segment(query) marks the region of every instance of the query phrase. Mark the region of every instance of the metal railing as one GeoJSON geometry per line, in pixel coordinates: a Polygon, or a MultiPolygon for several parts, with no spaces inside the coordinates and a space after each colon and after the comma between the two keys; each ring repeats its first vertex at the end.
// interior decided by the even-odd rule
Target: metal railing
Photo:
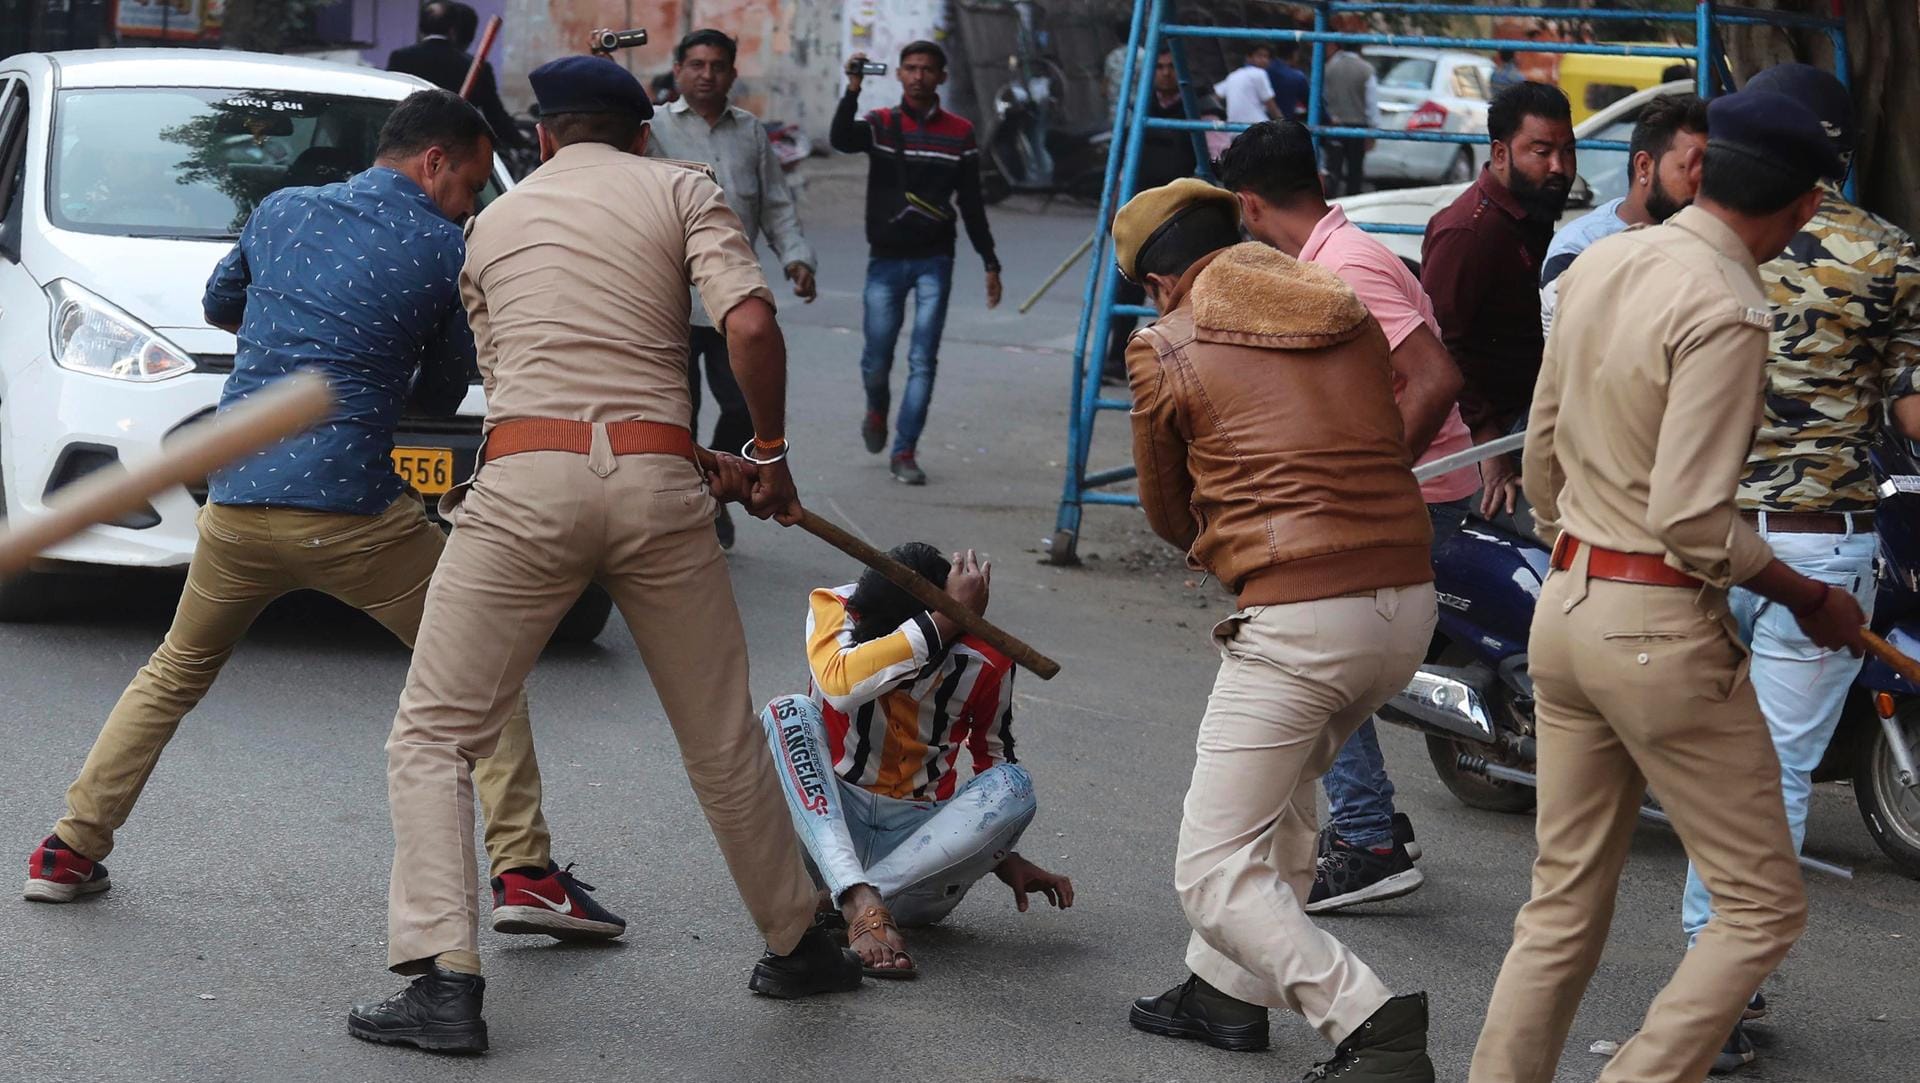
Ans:
{"type": "MultiPolygon", "coordinates": [[[[1131,401],[1101,396],[1100,374],[1114,320],[1156,316],[1154,309],[1114,302],[1119,277],[1106,227],[1116,209],[1136,194],[1141,156],[1147,131],[1184,131],[1192,137],[1199,174],[1212,180],[1205,138],[1208,132],[1240,132],[1251,124],[1201,120],[1183,42],[1197,39],[1311,44],[1307,125],[1316,138],[1354,138],[1464,144],[1484,143],[1485,133],[1413,131],[1322,124],[1327,44],[1400,46],[1671,58],[1692,61],[1699,95],[1712,96],[1716,82],[1730,86],[1733,80],[1714,34],[1719,26],[1777,26],[1823,31],[1832,43],[1841,80],[1848,79],[1849,58],[1842,19],[1754,9],[1699,0],[1692,11],[1639,11],[1309,0],[1315,19],[1311,30],[1207,26],[1168,22],[1174,0],[1135,0],[1120,83],[1122,108],[1116,109],[1090,261],[1074,343],[1065,479],[1053,534],[1046,541],[1050,561],[1059,564],[1077,563],[1077,543],[1085,505],[1138,506],[1136,495],[1107,489],[1137,476],[1131,465],[1088,472],[1094,423],[1101,412],[1131,409],[1131,401]],[[1493,16],[1690,25],[1695,39],[1691,46],[1630,43],[1597,44],[1333,31],[1330,17],[1342,14],[1493,16]],[[1152,93],[1149,71],[1164,42],[1170,45],[1186,119],[1158,118],[1147,115],[1152,93]]],[[[1369,232],[1421,234],[1425,226],[1359,222],[1369,232]]],[[[1627,151],[1626,142],[1583,138],[1575,144],[1580,149],[1627,151]]]]}

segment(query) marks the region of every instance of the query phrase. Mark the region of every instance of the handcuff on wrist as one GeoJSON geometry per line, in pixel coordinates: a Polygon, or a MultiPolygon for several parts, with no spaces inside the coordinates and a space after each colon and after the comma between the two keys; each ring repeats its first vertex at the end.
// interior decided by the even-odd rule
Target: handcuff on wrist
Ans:
{"type": "Polygon", "coordinates": [[[790,442],[783,437],[776,441],[764,441],[757,437],[742,445],[740,457],[758,466],[769,466],[786,460],[790,451],[790,442]],[[777,449],[778,453],[770,458],[759,458],[755,452],[771,452],[777,449]]]}

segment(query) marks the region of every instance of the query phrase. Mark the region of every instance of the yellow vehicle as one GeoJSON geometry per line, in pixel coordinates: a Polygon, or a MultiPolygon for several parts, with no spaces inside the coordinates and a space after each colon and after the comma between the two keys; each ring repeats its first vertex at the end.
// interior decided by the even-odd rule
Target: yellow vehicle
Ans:
{"type": "Polygon", "coordinates": [[[1559,87],[1567,94],[1572,106],[1572,119],[1575,124],[1640,90],[1648,89],[1676,79],[1692,79],[1694,70],[1691,62],[1675,57],[1643,57],[1568,53],[1559,57],[1559,87]]]}

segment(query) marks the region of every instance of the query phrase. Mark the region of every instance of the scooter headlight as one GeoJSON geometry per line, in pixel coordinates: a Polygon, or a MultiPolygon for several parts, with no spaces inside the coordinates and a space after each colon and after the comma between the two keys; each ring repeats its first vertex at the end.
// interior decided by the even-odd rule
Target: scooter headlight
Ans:
{"type": "Polygon", "coordinates": [[[52,309],[50,333],[53,360],[64,369],[115,379],[137,382],[152,382],[171,378],[193,370],[195,364],[186,353],[157,335],[151,328],[98,296],[64,278],[46,286],[52,309]]]}

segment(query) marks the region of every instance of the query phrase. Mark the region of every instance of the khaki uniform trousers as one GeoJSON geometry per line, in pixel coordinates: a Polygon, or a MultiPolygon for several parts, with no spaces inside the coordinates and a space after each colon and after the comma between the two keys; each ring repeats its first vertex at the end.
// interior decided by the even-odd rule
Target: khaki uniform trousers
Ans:
{"type": "Polygon", "coordinates": [[[1314,880],[1317,844],[1317,783],[1353,732],[1405,685],[1425,656],[1437,619],[1431,583],[1358,595],[1243,610],[1214,628],[1223,660],[1198,734],[1196,763],[1186,800],[1175,869],[1176,889],[1193,931],[1186,959],[1192,972],[1236,999],[1298,1012],[1332,1043],[1343,1041],[1391,998],[1391,992],[1347,946],[1313,924],[1303,909],[1314,880]]]}
{"type": "Polygon", "coordinates": [[[1539,794],[1531,899],[1520,911],[1472,1062],[1471,1083],[1550,1083],[1581,997],[1603,953],[1643,794],[1652,789],[1712,896],[1714,916],[1649,1009],[1638,1033],[1626,1042],[1598,1078],[1616,1083],[1699,1083],[1752,995],[1805,929],[1805,896],[1784,809],[1778,760],[1748,677],[1746,656],[1727,612],[1726,593],[1586,579],[1587,549],[1583,546],[1572,569],[1548,576],[1530,632],[1530,671],[1536,690],[1539,794]]]}
{"type": "MultiPolygon", "coordinates": [[[[201,701],[249,627],[272,600],[299,588],[324,592],[369,614],[411,648],[422,617],[427,588],[444,545],[444,534],[428,520],[418,499],[408,494],[375,516],[276,508],[208,505],[199,513],[197,546],[172,625],[164,641],[122,694],[67,795],[68,811],[54,832],[81,855],[100,861],[112,850],[114,831],[123,825],[182,718],[201,701]]],[[[523,866],[545,868],[549,861],[549,832],[541,810],[541,783],[524,698],[517,694],[495,757],[476,766],[475,777],[486,813],[486,839],[494,873],[523,866]]]]}
{"type": "Polygon", "coordinates": [[[428,594],[425,622],[388,744],[390,800],[396,843],[389,904],[389,965],[401,973],[419,972],[444,952],[477,952],[478,880],[472,845],[472,794],[467,765],[492,753],[519,688],[555,625],[590,581],[608,589],[628,626],[676,737],[693,788],[749,911],[772,951],[789,953],[811,923],[816,900],[749,691],[746,644],[726,565],[712,528],[716,505],[691,462],[671,455],[612,456],[603,426],[596,426],[592,455],[537,450],[503,457],[486,465],[454,515],[457,526],[428,594]]]}

